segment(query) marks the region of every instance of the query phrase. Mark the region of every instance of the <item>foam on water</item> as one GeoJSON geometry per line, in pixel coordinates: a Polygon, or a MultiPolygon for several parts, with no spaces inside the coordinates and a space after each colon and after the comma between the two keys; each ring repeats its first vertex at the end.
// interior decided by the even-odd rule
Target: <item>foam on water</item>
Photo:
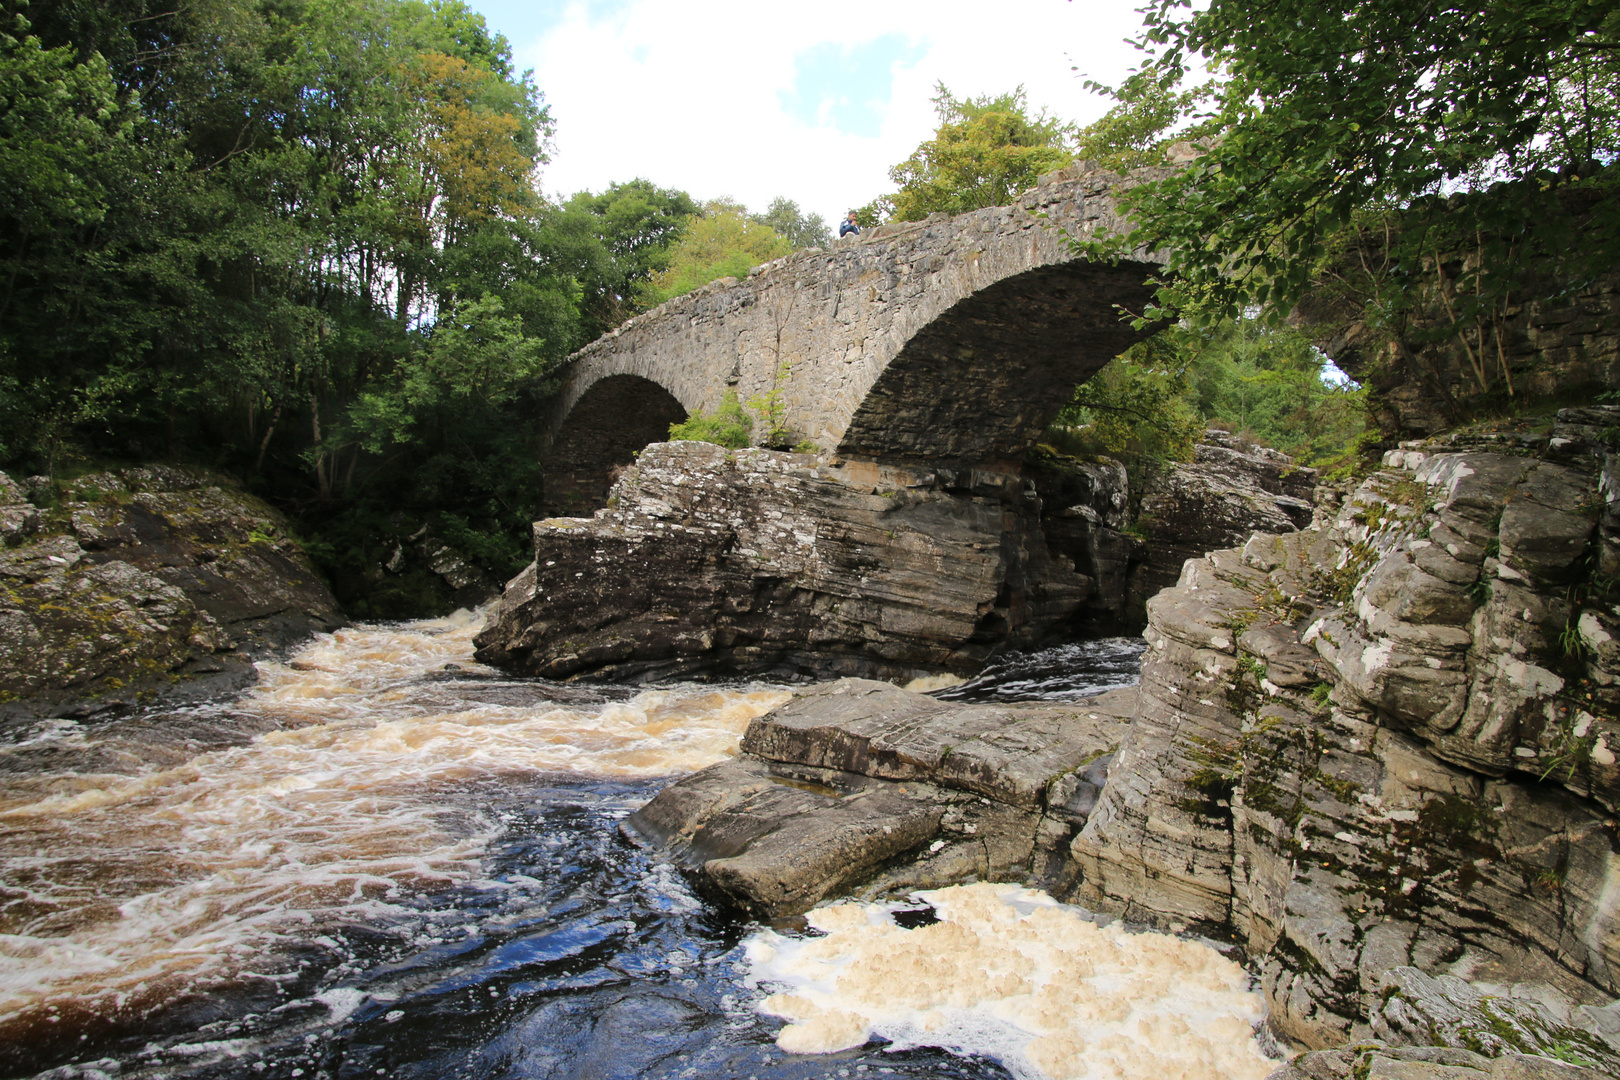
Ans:
{"type": "MultiPolygon", "coordinates": [[[[462,612],[448,619],[390,627],[357,627],[322,636],[286,663],[263,664],[260,685],[233,706],[278,727],[242,745],[200,753],[176,766],[134,764],[130,773],[66,771],[54,776],[0,777],[0,1041],[9,1029],[62,1019],[64,1013],[135,1018],[184,990],[276,972],[266,958],[278,942],[314,936],[322,916],[340,909],[345,919],[385,918],[410,893],[477,881],[481,856],[503,823],[458,794],[481,781],[553,775],[631,779],[689,772],[733,754],[746,722],[789,697],[777,689],[652,691],[618,702],[565,705],[528,698],[502,705],[447,689],[445,679],[496,677],[471,661],[471,640],[482,620],[462,612]]],[[[90,744],[95,731],[72,729],[56,734],[65,743],[90,744]]]]}
{"type": "Polygon", "coordinates": [[[825,936],[791,937],[765,930],[748,939],[747,950],[755,981],[787,987],[763,1000],[760,1010],[792,1021],[778,1035],[778,1046],[793,1053],[829,1053],[859,1046],[876,1034],[902,1047],[932,1046],[994,1058],[1021,1080],[1262,1080],[1278,1063],[1263,1056],[1255,1036],[1263,1008],[1242,967],[1198,941],[1098,924],[1040,892],[1009,885],[978,884],[918,893],[933,909],[939,921],[907,930],[892,917],[899,904],[841,903],[810,912],[808,921],[825,936]]]}

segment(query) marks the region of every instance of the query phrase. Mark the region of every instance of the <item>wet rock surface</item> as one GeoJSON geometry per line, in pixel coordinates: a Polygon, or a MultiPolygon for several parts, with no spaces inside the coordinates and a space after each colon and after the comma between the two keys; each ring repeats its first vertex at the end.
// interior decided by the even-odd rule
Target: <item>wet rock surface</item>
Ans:
{"type": "MultiPolygon", "coordinates": [[[[255,498],[220,487],[203,474],[171,467],[148,466],[86,476],[62,486],[60,503],[43,511],[24,500],[18,484],[0,483],[0,519],[28,523],[6,535],[0,550],[0,711],[17,716],[70,708],[80,714],[173,692],[211,692],[252,679],[251,658],[343,621],[326,586],[288,533],[284,518],[255,498]]],[[[34,497],[52,494],[47,481],[34,497]]]]}
{"type": "Polygon", "coordinates": [[[1073,536],[1065,554],[1053,554],[1041,532],[1042,499],[1034,482],[1015,472],[900,468],[754,449],[733,452],[702,442],[652,444],[614,486],[614,503],[591,518],[553,518],[536,524],[536,562],[506,586],[501,605],[478,641],[480,660],[526,673],[561,679],[584,674],[618,680],[677,677],[716,672],[803,672],[907,677],[927,671],[973,672],[994,652],[1010,645],[1028,645],[1086,618],[1111,618],[1122,602],[1123,562],[1101,571],[1107,545],[1125,546],[1117,527],[1123,471],[1100,470],[1096,483],[1061,492],[1054,512],[1090,513],[1088,536],[1073,536]],[[1087,568],[1115,583],[1110,596],[1087,568]]]}
{"type": "Polygon", "coordinates": [[[1064,849],[1107,779],[1107,755],[1118,741],[1135,693],[1119,690],[1074,705],[956,705],[870,680],[846,679],[817,686],[749,725],[741,756],[674,783],[629,819],[626,830],[639,839],[664,846],[711,891],[747,911],[770,918],[799,914],[832,895],[876,896],[979,880],[1033,880],[1060,887],[1064,849]]]}
{"type": "Polygon", "coordinates": [[[1515,985],[1493,994],[1452,976],[1431,977],[1412,967],[1397,967],[1384,974],[1380,986],[1381,1001],[1370,1016],[1373,1035],[1394,1045],[1431,1045],[1471,1051],[1494,1058],[1516,1055],[1556,1058],[1567,1064],[1583,1064],[1605,1075],[1620,1075],[1620,1001],[1604,1007],[1573,1005],[1559,993],[1541,985],[1515,985]]]}

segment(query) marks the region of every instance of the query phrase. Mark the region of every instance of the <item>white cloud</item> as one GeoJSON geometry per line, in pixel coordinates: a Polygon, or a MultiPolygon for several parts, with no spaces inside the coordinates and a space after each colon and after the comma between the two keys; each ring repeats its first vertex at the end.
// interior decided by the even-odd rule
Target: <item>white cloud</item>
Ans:
{"type": "Polygon", "coordinates": [[[592,4],[574,0],[537,35],[525,39],[519,27],[508,28],[519,68],[532,67],[558,124],[553,162],[542,171],[542,185],[554,196],[642,176],[703,198],[729,194],[757,210],[780,194],[833,221],[845,210],[891,189],[886,170],[932,133],[936,122],[930,98],[941,79],[958,96],[1005,92],[1022,83],[1032,105],[1084,123],[1103,113],[1107,103],[1082,89],[1083,76],[1117,81],[1138,58],[1123,42],[1140,24],[1127,4],[1079,0],[1008,0],[995,8],[911,0],[830,0],[812,10],[737,0],[641,0],[592,4]],[[857,135],[834,126],[834,115],[849,116],[848,107],[798,111],[814,119],[803,121],[783,107],[797,80],[796,58],[828,42],[855,47],[888,36],[892,90],[861,126],[877,135],[857,135]]]}

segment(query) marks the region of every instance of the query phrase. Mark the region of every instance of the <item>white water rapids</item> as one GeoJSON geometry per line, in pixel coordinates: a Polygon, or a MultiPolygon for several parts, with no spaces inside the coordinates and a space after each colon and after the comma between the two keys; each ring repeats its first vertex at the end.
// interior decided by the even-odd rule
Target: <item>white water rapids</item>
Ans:
{"type": "MultiPolygon", "coordinates": [[[[465,611],[447,619],[393,627],[361,627],[321,636],[289,663],[261,664],[261,681],[236,707],[272,720],[276,728],[244,745],[202,753],[177,766],[128,774],[69,771],[49,777],[42,797],[38,775],[0,791],[0,1039],[10,1032],[72,1013],[137,1015],[200,983],[244,978],[281,939],[315,933],[323,914],[340,910],[346,919],[375,917],[404,893],[466,882],[476,875],[487,842],[503,828],[497,819],[446,824],[443,791],[487,778],[547,774],[636,778],[690,772],[732,754],[746,722],[789,697],[785,691],[648,691],[620,703],[583,707],[526,703],[517,707],[448,698],[422,676],[447,665],[471,666],[471,640],[481,621],[465,611]]],[[[58,744],[88,744],[96,733],[71,728],[50,733],[58,744]]]]}
{"type": "MultiPolygon", "coordinates": [[[[463,612],[439,621],[351,628],[317,638],[284,663],[261,663],[259,683],[232,702],[108,720],[53,721],[13,732],[0,751],[0,1076],[26,1076],[61,1062],[84,1062],[90,1077],[102,1052],[127,1077],[509,1076],[746,1077],[781,1080],[876,1074],[922,1077],[1160,1080],[1258,1079],[1269,1067],[1250,1032],[1260,1010],[1241,970],[1200,943],[1097,927],[1042,895],[1008,886],[922,894],[941,921],[911,930],[895,925],[890,905],[841,905],[811,913],[820,937],[766,931],[699,903],[669,866],[614,839],[613,823],[663,782],[733,755],[747,722],[790,697],[783,687],[682,685],[640,692],[509,679],[471,660],[479,616],[463,612]]],[[[1118,657],[1096,666],[1100,683],[1118,683],[1118,657]]],[[[1085,669],[1065,658],[1061,696],[1085,669]]]]}

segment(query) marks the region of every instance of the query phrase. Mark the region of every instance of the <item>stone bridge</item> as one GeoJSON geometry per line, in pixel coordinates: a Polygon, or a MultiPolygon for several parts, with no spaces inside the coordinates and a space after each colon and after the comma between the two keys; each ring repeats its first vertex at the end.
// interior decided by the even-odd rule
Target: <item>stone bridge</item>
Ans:
{"type": "Polygon", "coordinates": [[[1014,467],[1078,385],[1139,337],[1120,311],[1140,311],[1153,293],[1147,282],[1160,260],[1142,251],[1114,264],[1076,258],[1070,238],[1117,234],[1125,228],[1113,197],[1127,178],[1072,169],[1051,174],[1016,205],[875,228],[829,251],[811,250],[759,267],[744,281],[725,278],[634,318],[572,356],[552,418],[545,495],[549,514],[583,514],[604,505],[613,473],[695,411],[716,409],[730,390],[755,414],[754,443],[787,447],[807,442],[848,459],[951,467],[1014,467]]]}

